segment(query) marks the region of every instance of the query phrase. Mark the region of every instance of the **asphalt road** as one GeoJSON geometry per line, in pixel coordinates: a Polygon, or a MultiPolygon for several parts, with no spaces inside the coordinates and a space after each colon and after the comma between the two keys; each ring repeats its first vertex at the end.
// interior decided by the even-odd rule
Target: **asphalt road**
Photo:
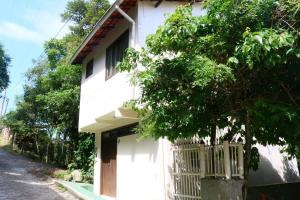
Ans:
{"type": "Polygon", "coordinates": [[[78,198],[76,198],[66,191],[56,186],[52,180],[39,178],[30,173],[33,170],[43,167],[43,165],[38,163],[33,162],[21,156],[11,154],[1,149],[0,150],[0,200],[74,200],[78,198]]]}

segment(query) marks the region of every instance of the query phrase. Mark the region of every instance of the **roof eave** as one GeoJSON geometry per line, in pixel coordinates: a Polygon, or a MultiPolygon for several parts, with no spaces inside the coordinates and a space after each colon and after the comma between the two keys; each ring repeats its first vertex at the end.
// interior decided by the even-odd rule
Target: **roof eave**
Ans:
{"type": "Polygon", "coordinates": [[[91,32],[87,35],[83,41],[77,49],[74,54],[70,60],[70,63],[73,64],[82,64],[82,62],[77,60],[80,53],[84,48],[97,31],[105,22],[112,14],[115,10],[117,5],[118,6],[124,1],[122,0],[116,0],[112,5],[101,18],[96,24],[91,32]]]}

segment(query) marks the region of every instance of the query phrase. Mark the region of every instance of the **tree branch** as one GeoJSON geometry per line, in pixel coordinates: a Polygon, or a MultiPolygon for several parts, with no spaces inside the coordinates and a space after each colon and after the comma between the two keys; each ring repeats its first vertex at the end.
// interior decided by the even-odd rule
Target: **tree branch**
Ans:
{"type": "Polygon", "coordinates": [[[299,105],[293,97],[288,88],[282,83],[280,85],[284,90],[288,96],[289,98],[295,106],[299,107],[299,105]]]}

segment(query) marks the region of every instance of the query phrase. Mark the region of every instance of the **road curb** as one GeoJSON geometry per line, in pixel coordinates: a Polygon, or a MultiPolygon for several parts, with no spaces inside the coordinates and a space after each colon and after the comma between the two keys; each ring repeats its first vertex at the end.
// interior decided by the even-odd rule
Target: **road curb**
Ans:
{"type": "Polygon", "coordinates": [[[67,192],[69,192],[75,196],[80,199],[87,200],[98,200],[98,198],[96,198],[96,199],[82,193],[77,190],[75,189],[77,188],[72,187],[63,181],[54,179],[55,184],[59,186],[63,187],[69,191],[67,192]]]}

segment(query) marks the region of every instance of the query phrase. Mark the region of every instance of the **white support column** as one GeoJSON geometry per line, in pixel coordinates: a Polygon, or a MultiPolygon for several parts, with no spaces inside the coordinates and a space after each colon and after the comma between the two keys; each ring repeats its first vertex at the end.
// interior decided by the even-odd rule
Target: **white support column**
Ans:
{"type": "Polygon", "coordinates": [[[238,151],[238,164],[239,176],[242,180],[244,177],[244,168],[243,153],[243,146],[242,142],[239,142],[238,151]]]}
{"type": "Polygon", "coordinates": [[[231,174],[230,159],[229,145],[228,141],[224,141],[223,143],[224,153],[224,158],[225,174],[225,178],[227,179],[231,179],[231,174]]]}
{"type": "Polygon", "coordinates": [[[96,133],[95,134],[95,141],[96,155],[94,165],[94,177],[93,192],[98,195],[100,195],[100,191],[101,183],[100,179],[101,173],[101,134],[102,133],[98,132],[96,133]]]}
{"type": "Polygon", "coordinates": [[[200,176],[201,178],[205,178],[205,144],[200,144],[200,156],[199,154],[200,158],[200,176]]]}

